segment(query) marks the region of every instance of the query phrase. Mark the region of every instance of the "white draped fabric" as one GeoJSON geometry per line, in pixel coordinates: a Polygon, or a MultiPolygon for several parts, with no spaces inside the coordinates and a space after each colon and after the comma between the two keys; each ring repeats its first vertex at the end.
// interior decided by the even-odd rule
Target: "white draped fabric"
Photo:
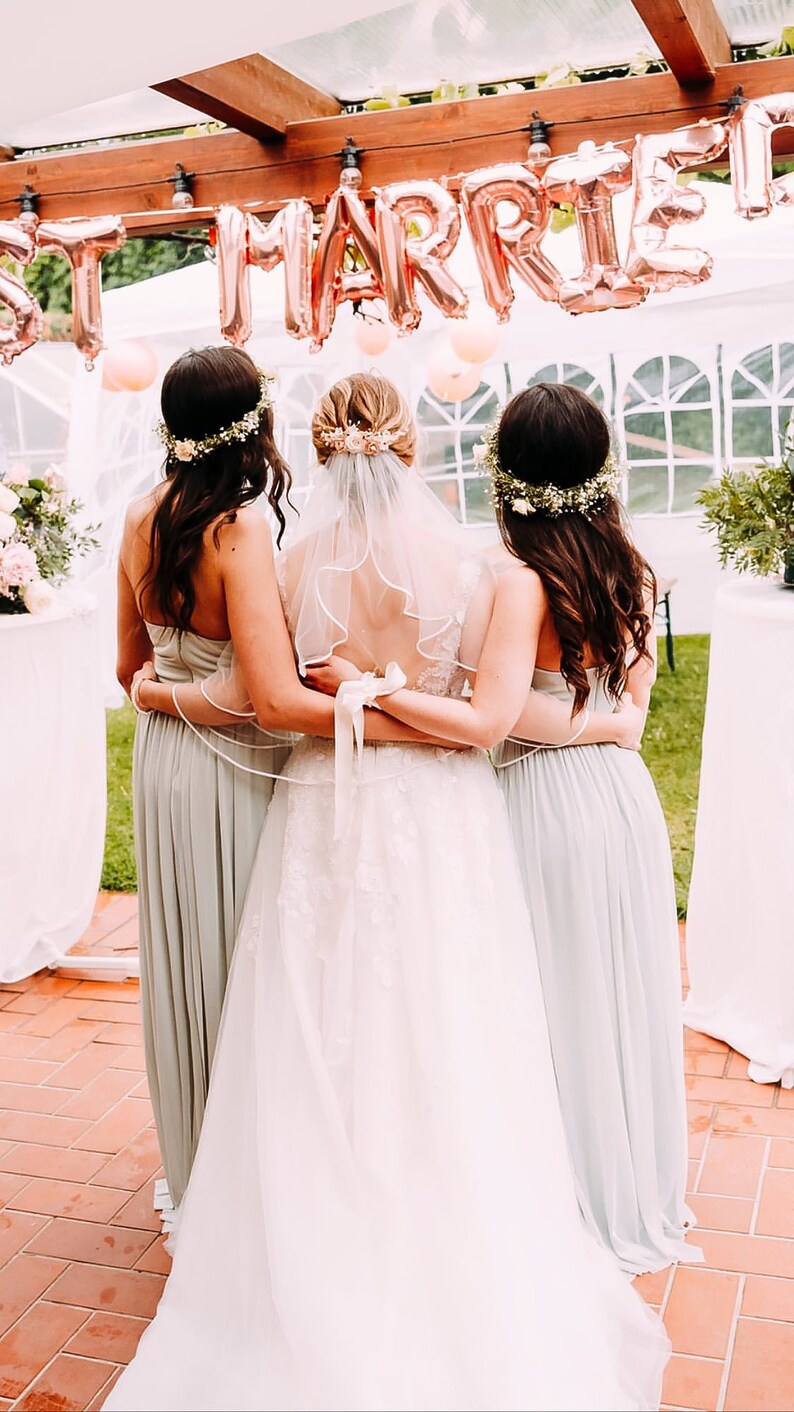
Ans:
{"type": "Polygon", "coordinates": [[[105,728],[101,681],[96,602],[89,594],[64,594],[51,614],[0,616],[0,740],[2,744],[2,809],[0,813],[0,981],[7,983],[23,978],[64,955],[84,931],[92,915],[102,864],[106,807],[105,728]]]}
{"type": "Polygon", "coordinates": [[[687,940],[691,990],[684,1010],[686,1024],[725,1041],[750,1059],[748,1075],[759,1082],[778,1082],[794,1088],[794,870],[790,861],[794,822],[794,592],[772,582],[743,581],[723,587],[718,593],[712,642],[693,873],[688,913],[687,940]]]}

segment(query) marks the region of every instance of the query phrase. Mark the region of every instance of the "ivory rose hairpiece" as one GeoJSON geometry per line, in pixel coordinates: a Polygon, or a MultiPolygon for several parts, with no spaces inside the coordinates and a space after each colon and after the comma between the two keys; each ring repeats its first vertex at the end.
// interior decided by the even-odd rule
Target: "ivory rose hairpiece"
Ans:
{"type": "Polygon", "coordinates": [[[202,438],[182,439],[176,438],[163,421],[158,422],[156,432],[165,447],[169,457],[185,463],[197,460],[209,454],[223,445],[230,445],[235,442],[242,443],[258,428],[264,410],[273,406],[271,384],[275,382],[275,373],[259,369],[260,396],[256,406],[235,422],[215,433],[202,438]]]}
{"type": "Polygon", "coordinates": [[[391,434],[385,431],[365,430],[354,424],[348,424],[346,428],[338,427],[330,431],[321,431],[321,439],[324,444],[330,446],[337,452],[345,452],[373,456],[387,450],[391,444],[391,434]]]}
{"type": "Polygon", "coordinates": [[[610,455],[601,469],[592,477],[574,486],[563,488],[551,483],[534,485],[515,477],[501,467],[498,454],[498,422],[487,429],[482,442],[473,447],[474,461],[490,476],[493,498],[506,505],[516,514],[527,516],[538,513],[555,517],[568,513],[581,513],[586,517],[603,508],[611,496],[615,495],[621,478],[619,467],[610,455]]]}

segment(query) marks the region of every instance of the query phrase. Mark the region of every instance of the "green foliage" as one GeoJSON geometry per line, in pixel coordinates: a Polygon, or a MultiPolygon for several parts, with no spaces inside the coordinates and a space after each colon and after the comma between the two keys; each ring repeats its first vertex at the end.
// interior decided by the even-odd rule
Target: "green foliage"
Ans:
{"type": "MultiPolygon", "coordinates": [[[[653,777],[665,811],[671,840],[679,916],[685,916],[692,860],[700,764],[701,739],[705,704],[709,638],[702,635],[675,638],[677,671],[671,674],[662,661],[641,752],[653,777]]],[[[134,892],[136,884],[132,823],[131,758],[136,713],[127,704],[119,710],[107,712],[108,756],[108,818],[102,887],[134,892]]]]}
{"type": "Polygon", "coordinates": [[[127,704],[121,708],[106,712],[107,732],[107,770],[108,806],[105,851],[101,883],[102,888],[118,891],[136,891],[137,882],[133,836],[132,803],[132,752],[135,724],[135,713],[131,705],[127,704]]]}
{"type": "Polygon", "coordinates": [[[705,487],[697,498],[704,511],[704,526],[715,532],[720,559],[723,565],[731,564],[740,571],[766,576],[780,571],[794,552],[794,477],[786,464],[776,465],[762,464],[751,470],[728,470],[716,484],[705,487]]]}
{"type": "MultiPolygon", "coordinates": [[[[105,256],[101,262],[103,288],[107,290],[127,285],[198,262],[204,258],[205,238],[185,233],[185,237],[162,238],[132,237],[120,249],[105,256]]],[[[24,272],[24,282],[37,299],[45,313],[69,313],[71,309],[71,273],[69,263],[59,255],[38,255],[35,261],[24,272]]]]}
{"type": "Polygon", "coordinates": [[[662,660],[643,740],[642,754],[653,778],[665,812],[671,843],[678,915],[685,918],[692,863],[708,667],[709,638],[705,636],[675,637],[676,671],[672,674],[662,660]]]}
{"type": "Polygon", "coordinates": [[[14,484],[14,489],[21,503],[13,515],[18,524],[17,538],[31,548],[35,554],[41,578],[56,581],[66,577],[74,558],[83,556],[99,544],[94,535],[95,526],[79,529],[76,520],[83,508],[82,501],[66,498],[59,473],[52,470],[43,478],[31,477],[26,484],[14,484]]]}

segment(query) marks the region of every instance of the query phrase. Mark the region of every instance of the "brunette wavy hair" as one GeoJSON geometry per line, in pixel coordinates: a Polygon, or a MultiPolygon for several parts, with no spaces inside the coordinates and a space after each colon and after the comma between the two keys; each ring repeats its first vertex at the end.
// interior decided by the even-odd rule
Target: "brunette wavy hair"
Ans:
{"type": "MultiPolygon", "coordinates": [[[[652,570],[630,540],[621,504],[611,496],[601,509],[585,513],[520,515],[505,501],[497,502],[497,517],[502,538],[509,551],[536,572],[542,580],[561,649],[561,671],[574,696],[574,713],[585,706],[590,690],[585,664],[587,654],[601,664],[608,692],[619,697],[626,683],[626,652],[631,645],[639,656],[649,658],[648,639],[652,629],[652,608],[656,601],[656,581],[652,570]]],[[[501,467],[530,486],[550,483],[566,490],[591,478],[602,468],[610,452],[610,427],[597,405],[578,388],[562,384],[540,383],[517,394],[503,411],[498,428],[498,454],[501,467]]]]}
{"type": "MultiPolygon", "coordinates": [[[[242,442],[223,445],[199,459],[187,463],[167,454],[164,469],[166,484],[152,519],[149,561],[143,582],[156,601],[162,620],[182,631],[189,630],[196,603],[194,576],[208,526],[215,525],[213,538],[217,548],[221,526],[234,521],[237,511],[265,494],[279,527],[277,538],[279,545],[286,525],[282,502],[291,486],[291,474],[274,443],[272,410],[264,408],[257,428],[242,442]]],[[[186,352],[175,361],[164,376],[161,395],[162,417],[169,431],[179,440],[202,439],[231,425],[257,406],[261,393],[259,372],[248,353],[235,347],[208,347],[186,352]]]]}

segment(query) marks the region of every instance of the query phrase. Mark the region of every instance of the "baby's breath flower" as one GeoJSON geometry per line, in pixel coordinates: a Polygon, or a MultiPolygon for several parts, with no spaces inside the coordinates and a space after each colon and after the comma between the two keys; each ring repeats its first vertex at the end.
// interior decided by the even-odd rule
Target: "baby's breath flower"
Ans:
{"type": "Polygon", "coordinates": [[[535,485],[514,476],[501,467],[498,452],[498,423],[494,423],[486,430],[483,440],[473,448],[474,461],[490,476],[493,497],[515,513],[524,516],[539,513],[554,517],[568,513],[580,513],[587,517],[594,512],[603,508],[611,496],[616,493],[620,478],[620,471],[611,455],[602,467],[592,478],[568,488],[563,488],[551,483],[535,485]]]}

